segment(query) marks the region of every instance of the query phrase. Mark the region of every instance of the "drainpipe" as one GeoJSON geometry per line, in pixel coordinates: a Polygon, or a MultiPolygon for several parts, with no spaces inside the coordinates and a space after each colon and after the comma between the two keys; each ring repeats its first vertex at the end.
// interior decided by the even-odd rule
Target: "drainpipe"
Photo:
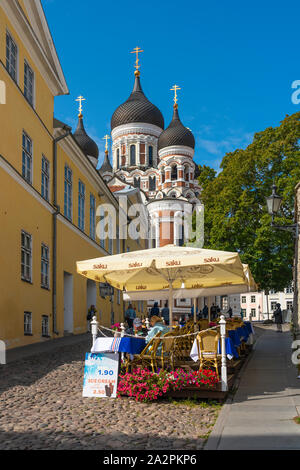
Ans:
{"type": "Polygon", "coordinates": [[[60,208],[57,203],[57,146],[58,142],[71,135],[72,128],[66,125],[62,128],[67,132],[64,135],[60,136],[53,140],[53,206],[55,211],[53,214],[53,233],[52,256],[52,271],[53,275],[52,280],[52,305],[53,335],[59,335],[56,322],[57,316],[57,216],[60,212],[60,208]]]}

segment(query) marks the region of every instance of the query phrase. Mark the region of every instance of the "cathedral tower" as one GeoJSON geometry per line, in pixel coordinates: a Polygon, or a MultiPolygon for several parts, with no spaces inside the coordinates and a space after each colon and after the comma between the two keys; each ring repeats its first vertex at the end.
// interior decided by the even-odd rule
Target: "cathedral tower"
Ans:
{"type": "Polygon", "coordinates": [[[117,176],[132,185],[139,188],[145,192],[148,197],[153,198],[156,196],[157,186],[159,179],[159,173],[157,168],[158,162],[158,139],[164,128],[164,119],[159,109],[147,99],[142,89],[140,78],[139,63],[138,54],[143,51],[136,48],[137,59],[135,67],[135,80],[133,90],[128,99],[116,109],[111,119],[113,163],[113,169],[117,176]]]}

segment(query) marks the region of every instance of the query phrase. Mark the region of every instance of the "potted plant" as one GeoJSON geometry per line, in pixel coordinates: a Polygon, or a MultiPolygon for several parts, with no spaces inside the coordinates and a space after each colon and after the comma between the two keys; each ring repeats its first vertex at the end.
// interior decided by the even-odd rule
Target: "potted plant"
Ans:
{"type": "Polygon", "coordinates": [[[121,335],[121,325],[120,323],[116,323],[112,325],[111,324],[111,329],[115,331],[114,336],[115,337],[120,337],[121,335]]]}

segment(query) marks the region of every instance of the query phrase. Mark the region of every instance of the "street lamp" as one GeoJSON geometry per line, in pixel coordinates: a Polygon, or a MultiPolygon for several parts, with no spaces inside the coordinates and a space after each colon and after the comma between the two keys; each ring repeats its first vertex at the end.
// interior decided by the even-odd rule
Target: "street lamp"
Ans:
{"type": "Polygon", "coordinates": [[[282,201],[282,197],[276,194],[276,192],[277,188],[275,184],[272,187],[272,192],[271,196],[267,197],[266,196],[266,200],[268,212],[272,217],[272,225],[274,221],[274,216],[279,212],[281,205],[282,201]]]}
{"type": "Polygon", "coordinates": [[[277,194],[276,193],[277,188],[275,184],[272,187],[272,193],[270,196],[266,197],[266,201],[268,212],[272,217],[271,227],[275,229],[276,229],[293,232],[294,236],[297,238],[298,236],[299,228],[298,224],[296,224],[285,226],[282,225],[280,226],[274,224],[274,219],[275,217],[278,213],[280,209],[282,202],[283,198],[277,194]]]}
{"type": "Polygon", "coordinates": [[[282,226],[278,226],[274,224],[274,218],[278,213],[280,209],[282,201],[282,198],[276,194],[277,187],[273,184],[272,191],[272,195],[266,198],[267,207],[269,213],[272,217],[271,227],[275,229],[287,231],[292,232],[295,239],[295,251],[294,274],[294,305],[297,305],[297,309],[294,309],[294,315],[293,322],[295,330],[295,337],[298,337],[300,334],[300,319],[297,311],[299,307],[298,304],[298,262],[299,258],[298,251],[299,243],[298,245],[299,233],[299,226],[298,222],[294,224],[290,225],[282,226]]]}

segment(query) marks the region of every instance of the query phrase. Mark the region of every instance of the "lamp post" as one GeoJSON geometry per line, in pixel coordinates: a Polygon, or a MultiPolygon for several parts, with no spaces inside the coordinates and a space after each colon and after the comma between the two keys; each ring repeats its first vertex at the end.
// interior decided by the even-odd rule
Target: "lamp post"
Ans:
{"type": "Polygon", "coordinates": [[[299,227],[298,223],[290,225],[281,226],[275,225],[274,220],[275,217],[278,213],[280,209],[282,202],[283,198],[280,196],[276,194],[277,188],[275,184],[272,187],[272,193],[270,196],[266,197],[266,200],[268,212],[272,217],[271,227],[275,229],[277,229],[291,232],[293,233],[295,238],[297,238],[299,234],[299,227]]]}
{"type": "Polygon", "coordinates": [[[272,194],[268,197],[266,197],[266,200],[268,212],[272,217],[271,227],[275,229],[281,230],[288,231],[292,233],[295,240],[295,254],[294,277],[294,306],[297,306],[297,308],[293,308],[293,320],[294,332],[296,338],[300,335],[300,321],[298,317],[298,295],[297,277],[298,257],[299,226],[298,222],[294,224],[290,225],[285,225],[281,226],[275,225],[274,220],[280,209],[282,202],[283,198],[276,193],[277,189],[275,183],[272,188],[272,194]]]}

